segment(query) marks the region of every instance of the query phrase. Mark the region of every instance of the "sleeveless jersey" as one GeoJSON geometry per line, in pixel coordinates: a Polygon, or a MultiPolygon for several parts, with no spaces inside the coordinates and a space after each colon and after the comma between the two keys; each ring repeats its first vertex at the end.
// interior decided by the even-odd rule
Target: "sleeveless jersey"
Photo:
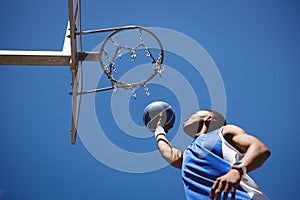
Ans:
{"type": "MultiPolygon", "coordinates": [[[[222,134],[222,128],[217,130],[210,132],[200,136],[193,141],[184,152],[182,167],[182,178],[187,199],[188,200],[205,200],[209,199],[210,191],[215,179],[227,173],[231,168],[231,164],[239,160],[244,156],[240,152],[230,145],[224,138],[222,134]]],[[[239,186],[236,190],[236,200],[269,200],[262,192],[252,179],[247,174],[243,176],[239,186]]],[[[231,199],[231,194],[229,191],[228,199],[231,199]]],[[[223,199],[223,195],[222,193],[221,199],[223,199]]]]}

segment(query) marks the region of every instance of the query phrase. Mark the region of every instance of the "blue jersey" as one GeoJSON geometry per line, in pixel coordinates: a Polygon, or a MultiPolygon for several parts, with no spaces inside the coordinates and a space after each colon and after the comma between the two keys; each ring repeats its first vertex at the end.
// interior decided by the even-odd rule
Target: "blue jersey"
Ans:
{"type": "MultiPolygon", "coordinates": [[[[244,156],[240,152],[230,145],[222,136],[222,128],[217,130],[210,132],[200,136],[193,141],[184,152],[182,168],[182,177],[187,200],[205,200],[209,199],[211,188],[215,180],[219,177],[227,173],[231,168],[231,164],[239,160],[244,156]]],[[[244,175],[236,192],[236,200],[266,200],[268,199],[261,191],[252,179],[248,175],[244,175]]],[[[230,192],[227,199],[231,199],[231,194],[230,192]]],[[[221,198],[223,200],[223,194],[221,198]]]]}

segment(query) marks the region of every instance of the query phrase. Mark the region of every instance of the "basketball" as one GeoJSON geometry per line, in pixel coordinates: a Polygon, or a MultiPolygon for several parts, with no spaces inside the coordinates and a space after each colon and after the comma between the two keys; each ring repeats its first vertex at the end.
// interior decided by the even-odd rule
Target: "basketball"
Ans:
{"type": "Polygon", "coordinates": [[[163,127],[168,126],[173,126],[173,125],[175,121],[175,114],[173,109],[168,103],[161,101],[156,101],[151,103],[144,109],[143,118],[143,120],[145,125],[150,131],[154,132],[156,128],[159,118],[160,118],[159,115],[162,111],[162,118],[161,116],[162,121],[162,125],[163,127]]]}

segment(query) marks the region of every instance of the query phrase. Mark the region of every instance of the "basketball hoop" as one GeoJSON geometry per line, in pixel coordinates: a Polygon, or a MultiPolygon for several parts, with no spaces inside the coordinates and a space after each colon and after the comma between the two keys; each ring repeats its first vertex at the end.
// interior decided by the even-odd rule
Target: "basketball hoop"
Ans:
{"type": "Polygon", "coordinates": [[[140,87],[143,87],[147,96],[151,94],[146,84],[151,80],[152,80],[158,73],[161,77],[164,70],[163,62],[164,58],[164,52],[162,44],[158,37],[154,33],[147,29],[139,26],[124,26],[126,27],[112,28],[78,33],[82,35],[87,34],[103,32],[111,32],[102,44],[100,49],[99,58],[100,65],[103,71],[111,83],[111,86],[99,89],[91,90],[84,92],[79,93],[82,94],[87,94],[91,93],[104,91],[109,90],[113,90],[116,92],[118,88],[121,88],[131,90],[133,98],[136,98],[136,94],[135,90],[140,87]],[[145,52],[138,56],[144,55],[149,64],[146,65],[151,68],[151,72],[149,76],[141,78],[142,80],[135,81],[131,82],[121,80],[115,77],[116,74],[119,67],[116,61],[121,58],[125,55],[129,54],[130,56],[131,62],[135,62],[138,58],[137,51],[141,52],[145,52]],[[127,31],[132,31],[132,34],[137,34],[137,42],[128,41],[124,40],[118,41],[115,39],[120,32],[124,32],[127,31]],[[146,42],[144,36],[147,35],[147,39],[151,38],[151,43],[155,42],[156,49],[154,49],[146,42]]]}

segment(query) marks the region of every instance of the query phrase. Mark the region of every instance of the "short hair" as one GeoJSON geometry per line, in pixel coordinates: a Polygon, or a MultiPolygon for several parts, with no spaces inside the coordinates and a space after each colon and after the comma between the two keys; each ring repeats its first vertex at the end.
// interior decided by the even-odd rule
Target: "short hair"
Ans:
{"type": "Polygon", "coordinates": [[[221,128],[221,127],[226,125],[227,123],[225,118],[220,112],[213,110],[205,110],[213,114],[213,121],[210,122],[209,129],[213,130],[216,129],[221,128]]]}

